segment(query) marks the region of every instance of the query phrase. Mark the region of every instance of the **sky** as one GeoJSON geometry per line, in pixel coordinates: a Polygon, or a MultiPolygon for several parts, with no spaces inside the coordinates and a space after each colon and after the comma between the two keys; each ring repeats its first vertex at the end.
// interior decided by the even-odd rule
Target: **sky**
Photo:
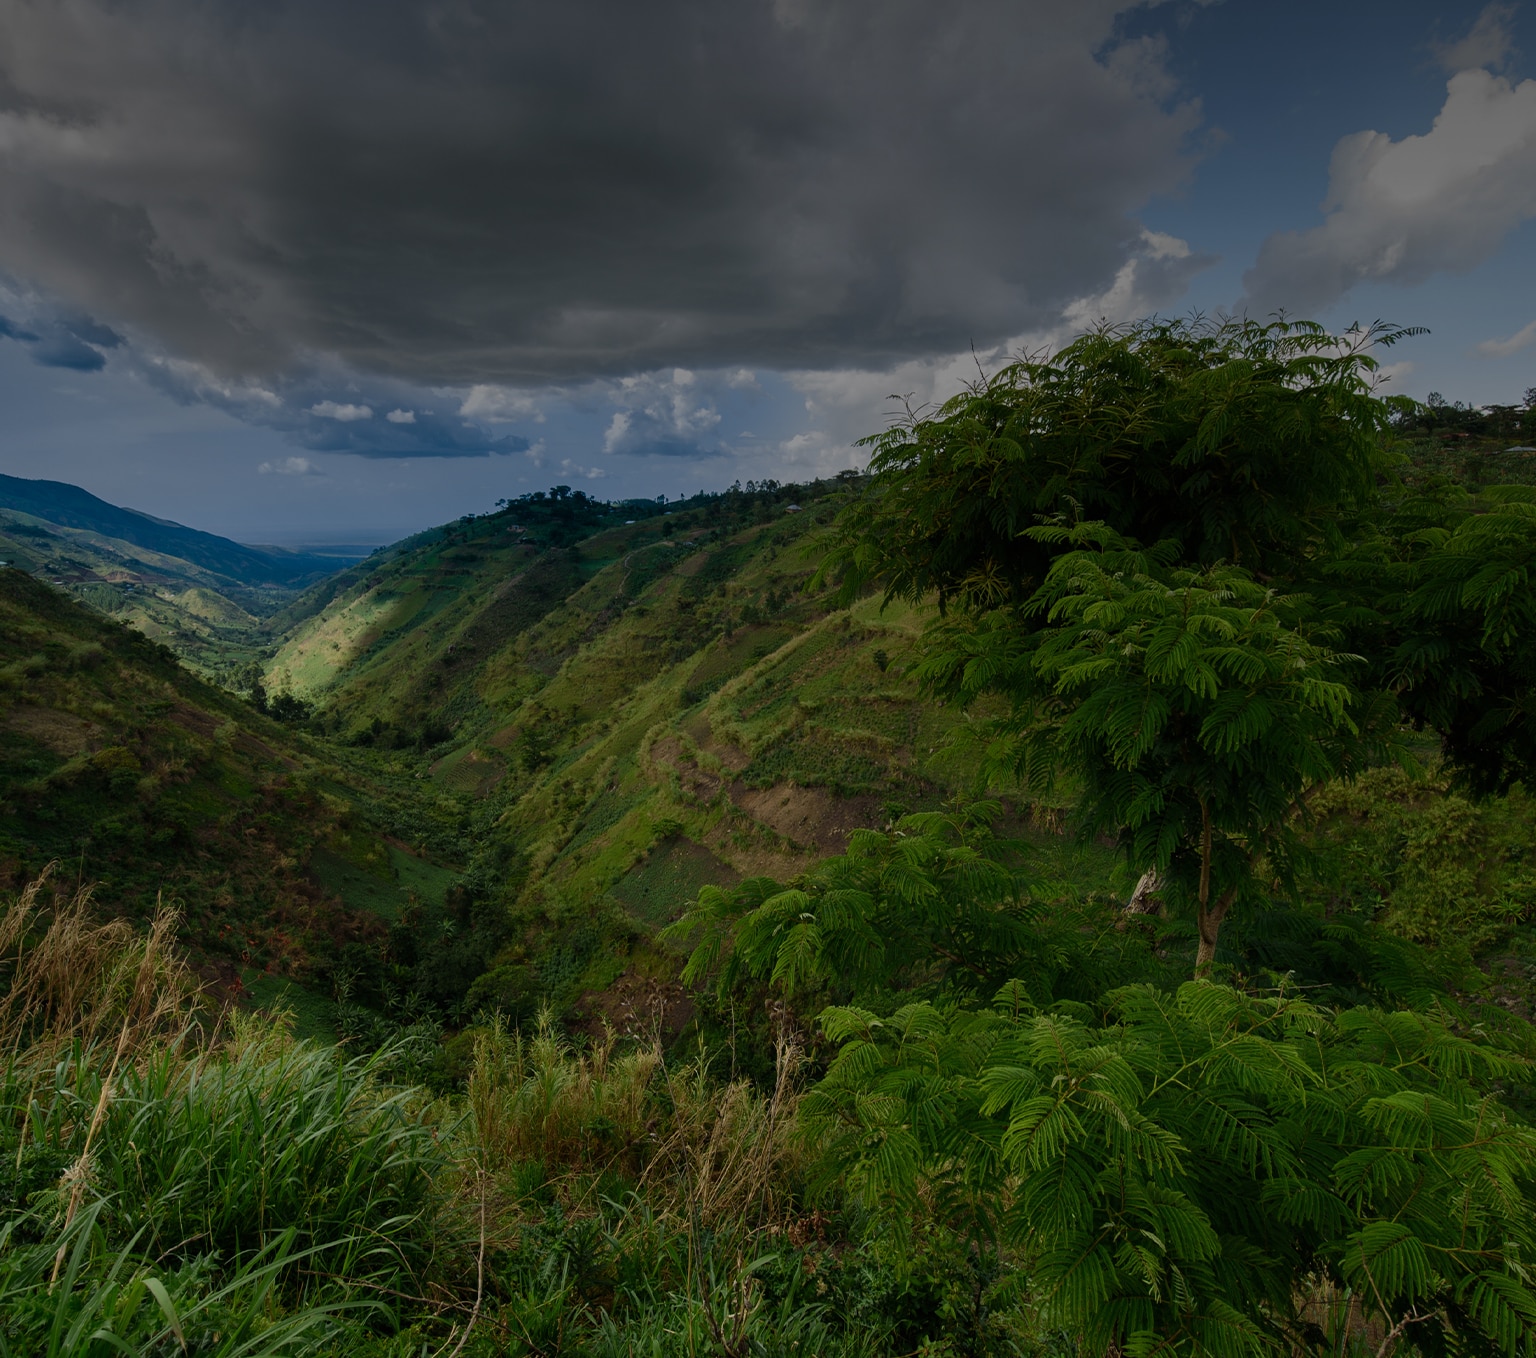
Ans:
{"type": "Polygon", "coordinates": [[[253,543],[374,545],[555,483],[610,499],[682,495],[752,479],[805,480],[863,464],[858,439],[882,430],[898,405],[939,401],[1020,350],[1060,345],[1093,323],[1196,311],[1428,327],[1384,356],[1390,390],[1482,403],[1519,401],[1536,374],[1536,4],[1287,0],[1073,0],[651,0],[266,0],[16,0],[0,13],[0,473],[70,481],[116,503],[253,543]]]}

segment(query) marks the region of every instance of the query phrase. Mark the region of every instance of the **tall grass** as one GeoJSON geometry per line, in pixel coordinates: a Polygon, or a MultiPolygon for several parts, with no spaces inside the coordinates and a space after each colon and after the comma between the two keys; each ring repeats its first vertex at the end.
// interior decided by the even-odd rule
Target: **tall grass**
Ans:
{"type": "Polygon", "coordinates": [[[0,1342],[16,1353],[174,1352],[188,1349],[242,1355],[320,1352],[363,1313],[387,1316],[395,1298],[414,1296],[432,1257],[433,1181],[445,1160],[412,1092],[390,1089],[378,1076],[388,1052],[358,1060],[293,1042],[282,1028],[251,1017],[231,1016],[211,1033],[190,973],[173,945],[175,917],[162,911],[143,934],[121,921],[93,922],[88,891],[48,900],[41,880],[28,887],[0,917],[0,1322],[0,1342]]]}
{"type": "Polygon", "coordinates": [[[787,1037],[779,1043],[774,1088],[714,1079],[706,1059],[670,1059],[658,1045],[572,1042],[547,1017],[526,1033],[494,1023],[481,1030],[463,1095],[441,1100],[392,1083],[396,1052],[360,1056],[295,1041],[284,1024],[262,1015],[209,1014],[173,944],[174,917],[163,913],[145,930],[92,920],[88,893],[54,898],[37,882],[0,917],[0,1355],[263,1358],[484,1358],[505,1354],[645,1355],[732,1358],[781,1353],[850,1358],[891,1352],[890,1298],[902,1291],[866,1257],[800,1248],[818,1232],[799,1195],[808,1149],[794,1137],[801,1052],[787,1037]]]}
{"type": "Polygon", "coordinates": [[[73,1044],[92,1050],[110,1037],[120,1056],[158,1040],[182,1036],[195,1016],[196,982],[172,943],[178,918],[172,910],[159,909],[147,933],[140,934],[124,919],[95,922],[91,916],[91,890],[87,887],[43,901],[48,872],[27,886],[0,916],[0,1055],[14,1058],[24,1052],[35,1059],[73,1044]]]}
{"type": "Polygon", "coordinates": [[[268,1358],[326,1351],[342,1317],[361,1308],[347,1300],[313,1303],[289,1312],[273,1305],[281,1273],[304,1261],[304,1253],[293,1251],[291,1231],[242,1259],[218,1278],[212,1268],[195,1265],[176,1271],[146,1267],[132,1242],[112,1253],[102,1245],[98,1202],[87,1207],[59,1235],[58,1248],[68,1259],[61,1277],[52,1277],[56,1252],[52,1239],[31,1246],[14,1238],[25,1217],[0,1224],[0,1355],[33,1358],[73,1358],[110,1354],[141,1358],[170,1353],[194,1353],[209,1358],[268,1358]]]}
{"type": "Polygon", "coordinates": [[[626,1334],[635,1352],[712,1351],[718,1342],[745,1344],[766,1322],[752,1265],[783,1215],[797,1171],[791,1136],[798,1049],[782,1044],[778,1086],[766,1097],[743,1082],[717,1084],[702,1062],[671,1067],[656,1044],[619,1052],[611,1036],[581,1051],[545,1016],[531,1034],[508,1030],[498,1021],[480,1034],[466,1092],[458,1202],[462,1219],[480,1233],[473,1320],[482,1322],[488,1341],[539,1352],[558,1350],[577,1334],[606,1352],[626,1334]],[[488,1283],[483,1265],[487,1252],[499,1261],[488,1283]]]}
{"type": "Polygon", "coordinates": [[[276,1052],[258,1047],[192,1058],[170,1048],[144,1051],[119,1071],[108,1099],[103,1064],[91,1048],[78,1048],[41,1075],[18,1061],[0,1075],[0,1116],[8,1126],[23,1126],[33,1148],[75,1165],[94,1124],[97,1144],[87,1167],[68,1176],[85,1183],[102,1227],[114,1238],[135,1238],[155,1258],[179,1265],[209,1253],[232,1259],[263,1248],[275,1235],[292,1228],[297,1249],[322,1251],[306,1266],[347,1275],[382,1273],[392,1280],[424,1263],[422,1248],[406,1228],[426,1209],[432,1175],[440,1159],[428,1129],[409,1107],[410,1092],[385,1090],[372,1075],[378,1057],[342,1061],[331,1051],[287,1043],[276,1052]]]}

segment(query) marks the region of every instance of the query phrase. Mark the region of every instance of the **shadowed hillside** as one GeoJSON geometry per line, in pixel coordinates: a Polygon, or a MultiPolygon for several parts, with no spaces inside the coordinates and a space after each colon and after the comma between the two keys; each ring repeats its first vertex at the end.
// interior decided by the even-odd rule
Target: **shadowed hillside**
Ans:
{"type": "Polygon", "coordinates": [[[231,581],[248,586],[301,586],[333,571],[337,563],[326,557],[246,545],[106,502],[79,487],[65,483],[0,475],[0,507],[36,519],[127,543],[160,556],[176,558],[231,581]]]}
{"type": "Polygon", "coordinates": [[[264,986],[263,978],[324,975],[347,946],[382,936],[388,917],[406,904],[405,878],[427,895],[443,895],[431,865],[390,846],[367,827],[368,793],[347,784],[321,748],[184,669],[167,649],[12,568],[0,572],[0,878],[14,888],[54,864],[55,883],[94,882],[98,910],[147,920],[161,903],[181,912],[180,932],[205,977],[223,987],[264,986]]]}

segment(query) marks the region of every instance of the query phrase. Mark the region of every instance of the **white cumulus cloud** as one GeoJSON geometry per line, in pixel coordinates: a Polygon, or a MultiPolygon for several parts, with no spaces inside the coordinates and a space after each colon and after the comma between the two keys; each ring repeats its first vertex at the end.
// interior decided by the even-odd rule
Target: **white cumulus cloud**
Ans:
{"type": "Polygon", "coordinates": [[[1491,256],[1514,227],[1536,215],[1536,79],[1513,83],[1482,69],[1464,69],[1448,81],[1446,100],[1429,133],[1395,141],[1379,131],[1362,131],[1341,139],[1333,153],[1324,223],[1308,231],[1276,233],[1265,241],[1255,265],[1245,276],[1248,310],[1262,313],[1278,307],[1307,313],[1326,307],[1362,281],[1416,284],[1439,272],[1471,269],[1491,256]]]}
{"type": "Polygon", "coordinates": [[[372,418],[372,408],[366,405],[340,403],[330,400],[325,400],[315,404],[309,408],[311,414],[343,422],[352,422],[372,418]]]}
{"type": "Polygon", "coordinates": [[[385,417],[389,423],[400,425],[409,425],[416,423],[416,416],[414,410],[402,409],[395,409],[388,412],[385,417]]]}
{"type": "Polygon", "coordinates": [[[625,378],[608,386],[607,394],[616,407],[604,435],[603,451],[608,454],[624,453],[690,455],[714,451],[716,430],[722,418],[714,403],[712,389],[717,382],[740,389],[739,373],[701,375],[682,367],[625,378]]]}
{"type": "Polygon", "coordinates": [[[1376,385],[1382,387],[1407,377],[1415,371],[1418,365],[1413,360],[1403,360],[1395,362],[1382,364],[1377,370],[1374,376],[1376,385]]]}
{"type": "Polygon", "coordinates": [[[261,463],[257,469],[259,474],[266,475],[297,476],[303,477],[324,475],[321,469],[309,459],[302,456],[290,456],[286,458],[261,463]]]}
{"type": "Polygon", "coordinates": [[[458,412],[461,416],[493,424],[531,419],[542,423],[545,417],[537,397],[529,391],[507,386],[491,384],[474,384],[463,399],[458,412]]]}
{"type": "MultiPolygon", "coordinates": [[[[1102,321],[1117,323],[1137,319],[1173,302],[1183,294],[1194,274],[1217,263],[1215,256],[1194,252],[1186,241],[1168,234],[1142,229],[1140,249],[1123,262],[1110,286],[1103,292],[1075,300],[1063,310],[1064,331],[1080,332],[1102,321]]],[[[1066,338],[1061,326],[1053,334],[1053,338],[1066,338]]]]}
{"type": "Polygon", "coordinates": [[[1452,73],[1480,67],[1499,68],[1506,62],[1513,48],[1511,26],[1516,6],[1506,3],[1490,3],[1484,8],[1468,33],[1458,41],[1435,45],[1436,56],[1443,68],[1452,73]]]}
{"type": "Polygon", "coordinates": [[[1476,348],[1479,355],[1490,358],[1502,358],[1507,357],[1529,346],[1536,341],[1536,321],[1532,321],[1514,334],[1502,339],[1491,338],[1478,344],[1476,348]]]}

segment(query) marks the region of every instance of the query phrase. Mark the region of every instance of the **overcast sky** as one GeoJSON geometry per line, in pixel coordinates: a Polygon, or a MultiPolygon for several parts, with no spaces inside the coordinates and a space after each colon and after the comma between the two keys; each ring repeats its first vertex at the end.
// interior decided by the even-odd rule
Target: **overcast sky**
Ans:
{"type": "Polygon", "coordinates": [[[1530,6],[1362,0],[1188,0],[1136,5],[1114,0],[543,0],[223,0],[8,0],[0,25],[0,472],[73,481],[110,500],[248,541],[376,543],[557,481],[606,497],[687,493],[751,478],[805,479],[860,462],[853,441],[884,426],[892,392],[933,400],[1020,346],[1062,341],[1093,321],[1197,309],[1426,325],[1433,333],[1393,351],[1395,390],[1482,402],[1516,400],[1536,379],[1536,30],[1530,6]]]}

